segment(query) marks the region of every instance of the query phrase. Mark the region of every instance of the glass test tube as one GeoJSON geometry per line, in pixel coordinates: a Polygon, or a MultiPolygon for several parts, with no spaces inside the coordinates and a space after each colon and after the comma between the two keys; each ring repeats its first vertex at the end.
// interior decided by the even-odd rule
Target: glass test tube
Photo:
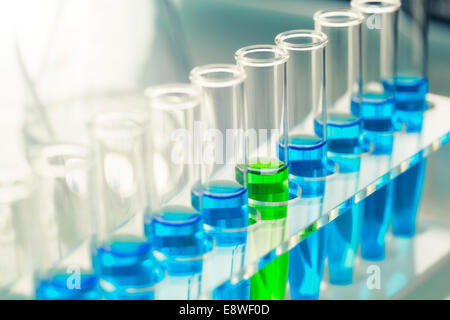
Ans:
{"type": "MultiPolygon", "coordinates": [[[[248,199],[247,188],[235,181],[235,171],[236,165],[240,165],[245,171],[245,144],[244,133],[245,123],[244,90],[243,84],[246,76],[244,70],[236,65],[208,65],[195,68],[190,72],[191,83],[201,88],[204,96],[207,116],[205,126],[209,129],[205,138],[205,148],[208,152],[203,159],[201,166],[201,174],[200,183],[191,191],[192,205],[200,211],[205,223],[211,227],[211,233],[216,240],[217,247],[215,256],[216,266],[215,273],[223,272],[228,274],[239,269],[239,264],[244,264],[244,256],[243,247],[247,239],[245,229],[249,224],[248,199]]],[[[235,285],[227,285],[214,291],[213,299],[249,299],[250,293],[250,281],[243,281],[235,285]]]]}
{"type": "MultiPolygon", "coordinates": [[[[428,18],[429,2],[426,0],[410,0],[403,1],[399,19],[400,24],[399,35],[397,69],[397,76],[395,80],[396,104],[397,111],[403,111],[401,114],[408,111],[420,113],[428,107],[424,97],[428,91],[427,68],[428,40],[427,42],[428,24],[428,18]]],[[[407,130],[416,131],[421,129],[421,124],[410,122],[404,119],[407,125],[407,130]]]]}
{"type": "MultiPolygon", "coordinates": [[[[291,187],[295,185],[295,189],[300,186],[303,197],[317,196],[324,193],[325,181],[320,179],[310,182],[309,178],[323,177],[331,174],[328,164],[326,154],[327,148],[325,90],[325,50],[328,40],[324,33],[312,30],[292,30],[277,35],[275,41],[279,48],[287,50],[290,56],[287,65],[287,97],[289,130],[288,151],[290,181],[291,187]],[[317,132],[319,126],[315,127],[315,123],[320,123],[321,132],[317,132]]],[[[285,146],[284,141],[279,146],[285,146]]],[[[298,195],[296,190],[292,192],[298,195]]]]}
{"type": "Polygon", "coordinates": [[[31,242],[30,235],[32,231],[32,225],[33,197],[34,187],[33,178],[28,167],[24,167],[2,168],[0,170],[0,237],[1,241],[0,250],[0,300],[19,299],[28,299],[32,297],[33,284],[31,280],[32,266],[32,254],[30,246],[31,242]]]}
{"type": "Polygon", "coordinates": [[[150,129],[153,163],[150,174],[151,202],[145,218],[145,232],[154,250],[163,255],[163,260],[170,276],[175,278],[168,279],[168,284],[162,289],[164,298],[171,299],[193,299],[199,296],[201,288],[203,262],[202,257],[206,252],[211,250],[211,244],[203,229],[204,220],[201,214],[190,205],[191,189],[199,183],[199,166],[202,160],[203,129],[203,99],[201,91],[198,87],[188,84],[168,84],[147,89],[146,94],[149,101],[149,106],[151,121],[150,129]]]}
{"type": "Polygon", "coordinates": [[[92,191],[93,164],[91,152],[84,146],[57,144],[43,147],[32,161],[32,167],[39,180],[39,188],[37,188],[37,205],[38,211],[33,220],[33,228],[37,231],[33,245],[35,267],[35,284],[36,290],[35,297],[40,300],[67,299],[99,299],[98,280],[94,273],[90,256],[91,225],[90,220],[93,207],[92,191]]]}
{"type": "Polygon", "coordinates": [[[148,162],[146,158],[146,113],[131,112],[105,112],[94,117],[91,123],[91,133],[92,143],[95,153],[96,174],[95,185],[96,198],[95,227],[92,257],[95,270],[99,277],[104,298],[109,300],[122,299],[154,299],[154,285],[163,278],[164,272],[157,266],[152,254],[151,245],[145,237],[143,223],[143,215],[147,205],[147,199],[145,175],[145,169],[148,162]]]}
{"type": "MultiPolygon", "coordinates": [[[[352,103],[352,114],[362,117],[365,138],[373,144],[373,154],[391,154],[394,140],[393,133],[394,129],[395,91],[393,85],[396,74],[397,48],[397,29],[398,11],[401,5],[399,0],[382,0],[374,2],[369,0],[352,0],[351,6],[364,15],[365,19],[362,25],[363,93],[362,101],[352,103]]],[[[360,205],[364,206],[364,210],[361,227],[361,256],[367,260],[383,260],[385,255],[385,236],[387,232],[392,209],[392,183],[387,184],[369,196],[360,205]]]]}
{"type": "MultiPolygon", "coordinates": [[[[286,141],[288,136],[285,81],[286,81],[286,63],[289,57],[287,51],[274,45],[254,45],[239,49],[235,54],[235,58],[238,64],[245,70],[247,77],[244,83],[246,100],[246,132],[248,153],[246,163],[247,175],[241,166],[236,167],[236,177],[239,183],[246,183],[249,196],[249,209],[252,214],[260,213],[262,220],[283,219],[287,214],[287,202],[289,198],[287,145],[279,142],[286,141]]],[[[284,254],[272,262],[251,278],[251,299],[284,299],[287,277],[288,260],[289,256],[284,254]]],[[[272,238],[275,243],[279,240],[279,234],[266,235],[272,238]]]]}
{"type": "Polygon", "coordinates": [[[207,151],[202,160],[200,183],[192,192],[192,202],[194,207],[200,207],[205,223],[212,226],[227,228],[242,228],[248,226],[248,196],[246,188],[235,181],[235,166],[244,164],[245,158],[244,122],[245,118],[243,82],[245,78],[245,72],[236,65],[208,65],[195,68],[190,72],[191,82],[202,89],[205,100],[205,107],[207,115],[205,126],[208,130],[204,138],[205,142],[204,146],[207,151]]]}
{"type": "MultiPolygon", "coordinates": [[[[362,71],[361,48],[361,25],[365,17],[356,10],[348,9],[330,9],[317,11],[314,15],[315,29],[325,33],[328,38],[328,43],[326,51],[326,68],[327,134],[329,157],[340,165],[340,172],[357,172],[360,167],[360,155],[366,151],[367,147],[362,144],[362,122],[360,117],[352,114],[351,107],[353,100],[353,107],[362,100],[362,71]]],[[[328,261],[330,282],[334,284],[348,284],[352,282],[352,272],[358,244],[360,207],[357,203],[350,206],[345,214],[332,222],[327,227],[329,233],[328,238],[328,261]]],[[[316,120],[315,125],[318,136],[322,131],[321,124],[316,120]]]]}
{"type": "MultiPolygon", "coordinates": [[[[428,10],[429,2],[425,0],[411,0],[403,2],[400,18],[400,24],[398,66],[396,81],[396,115],[400,122],[405,124],[406,132],[418,132],[422,130],[423,115],[428,105],[425,98],[428,91],[427,68],[427,57],[428,43],[427,39],[428,25],[428,10]]],[[[393,208],[392,231],[395,236],[410,237],[415,234],[415,223],[423,186],[427,159],[423,158],[413,166],[396,178],[394,182],[394,193],[393,208]]]]}
{"type": "Polygon", "coordinates": [[[362,102],[354,98],[351,106],[353,114],[362,118],[366,137],[374,143],[374,153],[384,154],[392,152],[393,137],[390,133],[394,130],[393,118],[395,107],[395,91],[393,85],[396,76],[398,11],[400,7],[400,0],[383,0],[374,2],[369,0],[352,0],[351,6],[364,15],[364,21],[362,25],[362,43],[363,93],[362,102]]]}

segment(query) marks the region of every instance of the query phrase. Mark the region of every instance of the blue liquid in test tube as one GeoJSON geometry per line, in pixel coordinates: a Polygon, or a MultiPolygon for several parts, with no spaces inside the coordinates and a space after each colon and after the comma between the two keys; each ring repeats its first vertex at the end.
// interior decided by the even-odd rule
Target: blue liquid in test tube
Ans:
{"type": "Polygon", "coordinates": [[[297,300],[317,300],[319,296],[320,286],[323,274],[325,257],[326,257],[326,242],[327,232],[324,227],[308,235],[306,238],[290,251],[289,281],[291,298],[297,300]]]}
{"type": "Polygon", "coordinates": [[[183,206],[173,205],[165,207],[160,211],[152,215],[151,219],[146,216],[145,225],[145,233],[151,243],[154,250],[163,254],[167,259],[163,263],[168,272],[169,276],[168,285],[161,289],[165,291],[161,293],[166,299],[187,299],[198,298],[199,290],[201,290],[200,275],[203,269],[203,259],[195,259],[202,256],[207,250],[203,225],[203,220],[200,214],[192,208],[183,206]],[[176,260],[179,258],[185,258],[181,260],[176,260]]]}
{"type": "MultiPolygon", "coordinates": [[[[382,260],[385,256],[385,238],[389,225],[392,209],[391,205],[393,193],[392,183],[390,182],[365,199],[362,205],[364,209],[361,232],[361,253],[363,258],[367,260],[382,260]]],[[[364,138],[368,141],[372,142],[374,147],[373,154],[391,154],[393,146],[393,125],[392,120],[394,116],[395,102],[393,98],[385,98],[384,94],[366,93],[361,104],[352,101],[352,113],[363,118],[364,138]]]]}
{"type": "MultiPolygon", "coordinates": [[[[415,223],[422,192],[425,174],[426,164],[426,160],[420,152],[418,161],[405,172],[398,176],[394,181],[394,195],[393,206],[392,231],[396,236],[405,237],[412,237],[415,233],[415,223]]],[[[428,106],[425,97],[428,90],[428,82],[425,78],[405,77],[396,77],[396,116],[399,122],[404,124],[407,132],[421,132],[423,121],[423,115],[428,106]]]]}
{"type": "Polygon", "coordinates": [[[152,254],[150,243],[130,236],[125,237],[116,236],[106,244],[99,247],[94,250],[93,260],[95,270],[101,275],[103,286],[103,294],[106,299],[111,300],[126,300],[130,299],[147,300],[154,300],[154,291],[150,288],[163,279],[164,274],[161,268],[157,267],[152,254]],[[110,285],[111,290],[108,289],[110,285]]]}
{"type": "MultiPolygon", "coordinates": [[[[327,151],[328,145],[324,134],[318,135],[314,130],[314,118],[321,117],[321,122],[325,123],[326,116],[325,93],[325,48],[328,43],[328,38],[323,32],[312,30],[293,30],[276,35],[275,41],[278,46],[288,50],[290,57],[287,63],[287,92],[289,133],[287,142],[281,138],[279,148],[280,160],[287,162],[289,167],[289,177],[290,197],[310,198],[315,197],[323,197],[326,185],[326,177],[334,173],[327,157],[327,151]],[[283,152],[283,147],[287,143],[287,160],[283,152]],[[301,189],[301,195],[297,192],[301,189]]],[[[319,295],[320,283],[322,278],[326,247],[326,230],[322,229],[309,235],[289,252],[289,277],[291,299],[317,299],[319,295]]],[[[313,232],[318,227],[314,223],[307,232],[313,232]]]]}
{"type": "MultiPolygon", "coordinates": [[[[386,81],[393,81],[396,76],[397,57],[398,13],[402,2],[395,0],[382,0],[378,1],[352,0],[351,7],[362,14],[364,18],[362,25],[362,75],[363,93],[361,99],[352,99],[351,112],[363,120],[364,138],[373,143],[373,155],[391,155],[392,151],[394,138],[393,134],[395,121],[393,121],[395,108],[395,88],[385,86],[386,81]],[[379,24],[375,29],[371,23],[370,23],[376,13],[379,24]]],[[[377,190],[361,203],[364,207],[361,235],[361,256],[367,260],[383,260],[385,255],[385,236],[390,222],[392,194],[392,183],[388,182],[385,186],[377,190]]]]}
{"type": "MultiPolygon", "coordinates": [[[[346,285],[352,283],[352,278],[354,262],[359,242],[359,238],[361,219],[361,206],[358,204],[351,204],[345,209],[341,209],[343,213],[338,218],[331,222],[326,226],[328,234],[328,244],[327,251],[330,283],[340,285],[346,285]]],[[[339,164],[340,172],[345,173],[357,172],[360,167],[360,157],[346,157],[341,154],[359,154],[365,151],[361,143],[362,121],[357,117],[347,114],[343,114],[329,113],[327,121],[327,140],[329,151],[328,157],[339,164]]],[[[319,119],[315,120],[315,130],[319,135],[323,130],[323,126],[319,119]]]]}
{"type": "Polygon", "coordinates": [[[75,283],[73,281],[73,273],[67,273],[65,269],[59,273],[55,272],[51,277],[42,279],[36,284],[36,294],[35,298],[38,300],[94,300],[99,298],[98,280],[96,276],[81,273],[78,284],[78,287],[75,287],[75,283]],[[74,287],[69,289],[68,283],[73,283],[74,287]]]}
{"type": "MultiPolygon", "coordinates": [[[[214,228],[210,234],[216,239],[217,251],[219,255],[222,251],[226,257],[231,257],[231,260],[224,258],[222,263],[229,267],[231,273],[233,266],[244,263],[241,248],[246,243],[247,235],[247,231],[235,232],[221,232],[220,229],[232,229],[241,230],[249,225],[248,196],[247,190],[239,184],[232,181],[220,180],[218,181],[213,181],[203,188],[201,197],[200,190],[193,190],[191,196],[193,207],[199,209],[206,224],[214,228]],[[233,261],[240,258],[243,261],[233,261]]],[[[213,293],[213,299],[218,300],[250,300],[250,280],[244,280],[234,285],[232,285],[228,282],[215,289],[213,293]]]]}

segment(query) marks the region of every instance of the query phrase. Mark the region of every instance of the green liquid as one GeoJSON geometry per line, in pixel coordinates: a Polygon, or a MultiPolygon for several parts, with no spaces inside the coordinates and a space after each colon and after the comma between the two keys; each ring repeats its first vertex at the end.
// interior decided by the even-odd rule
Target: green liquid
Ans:
{"type": "MultiPolygon", "coordinates": [[[[283,202],[289,200],[288,170],[288,166],[279,160],[266,163],[255,162],[255,163],[249,165],[247,176],[247,186],[249,199],[264,202],[283,202]]],[[[285,218],[287,214],[287,205],[273,206],[267,206],[255,204],[249,204],[249,209],[251,213],[260,212],[262,220],[269,220],[285,218]]],[[[243,173],[238,167],[236,170],[236,180],[243,185],[243,173]]]]}
{"type": "MultiPolygon", "coordinates": [[[[289,200],[288,170],[288,166],[279,160],[268,162],[255,162],[249,165],[247,173],[247,186],[249,199],[264,202],[283,202],[289,200]]],[[[285,253],[270,263],[257,273],[251,279],[251,300],[280,300],[284,299],[288,274],[289,254],[285,253]]],[[[251,213],[260,212],[262,220],[269,220],[285,218],[287,215],[287,205],[271,206],[266,206],[257,204],[249,203],[249,210],[251,213]]],[[[242,171],[238,168],[236,170],[236,180],[242,184],[244,179],[242,171]]],[[[280,239],[274,239],[274,245],[279,242],[280,239]]]]}

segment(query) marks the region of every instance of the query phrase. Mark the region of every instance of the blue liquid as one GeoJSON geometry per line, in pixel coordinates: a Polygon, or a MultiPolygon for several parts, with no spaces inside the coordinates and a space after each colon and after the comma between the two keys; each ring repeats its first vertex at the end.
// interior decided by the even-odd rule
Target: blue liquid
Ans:
{"type": "MultiPolygon", "coordinates": [[[[426,165],[426,160],[421,158],[420,153],[418,163],[413,166],[399,176],[394,181],[394,189],[392,231],[394,235],[401,237],[412,237],[415,232],[415,223],[423,186],[426,165]]],[[[426,78],[410,77],[396,77],[396,115],[400,122],[405,124],[407,132],[420,132],[423,124],[423,114],[427,107],[427,103],[425,99],[428,88],[428,82],[426,78]]]]}
{"type": "Polygon", "coordinates": [[[105,284],[102,284],[103,294],[106,299],[110,300],[125,299],[154,300],[154,295],[153,286],[162,279],[162,271],[157,267],[151,251],[150,243],[134,237],[120,237],[118,236],[108,243],[97,248],[93,256],[93,262],[96,272],[105,284]]]}
{"type": "MultiPolygon", "coordinates": [[[[295,135],[289,138],[288,150],[290,179],[289,184],[291,190],[291,196],[298,196],[298,186],[301,190],[301,197],[319,197],[324,195],[326,180],[322,178],[333,173],[327,159],[327,145],[322,139],[315,136],[303,135],[295,135]],[[310,178],[320,178],[315,180],[310,178]]],[[[290,288],[291,298],[295,300],[314,299],[318,299],[320,284],[322,278],[324,262],[326,255],[326,236],[325,227],[308,236],[289,252],[289,269],[288,273],[290,288]]],[[[280,152],[283,146],[280,145],[280,152]]]]}
{"type": "Polygon", "coordinates": [[[232,285],[228,282],[215,289],[213,293],[213,300],[250,300],[250,280],[244,280],[234,285],[232,285]]]}
{"type": "Polygon", "coordinates": [[[79,282],[74,280],[75,274],[63,272],[57,273],[50,277],[42,279],[36,284],[36,300],[95,300],[100,298],[100,294],[97,277],[93,275],[81,272],[79,282]]]}
{"type": "MultiPolygon", "coordinates": [[[[422,157],[419,161],[406,171],[397,177],[394,181],[393,216],[392,223],[392,231],[395,236],[400,237],[410,237],[414,236],[415,232],[416,219],[422,192],[424,182],[426,165],[426,159],[422,157]]],[[[421,157],[420,153],[417,157],[421,157]]]]}
{"type": "MultiPolygon", "coordinates": [[[[200,189],[194,189],[191,193],[191,199],[193,207],[200,211],[206,224],[218,228],[210,232],[210,235],[214,237],[217,246],[236,246],[245,243],[247,238],[247,233],[245,229],[241,232],[221,232],[220,228],[229,229],[241,229],[247,227],[249,223],[248,193],[246,189],[236,182],[230,181],[214,181],[200,189]],[[203,194],[201,200],[199,194],[202,190],[203,194]]],[[[218,300],[250,300],[250,280],[244,280],[233,286],[228,282],[214,290],[213,295],[213,299],[218,300]]],[[[230,273],[234,264],[233,262],[230,266],[230,273]]]]}
{"type": "Polygon", "coordinates": [[[199,208],[199,195],[196,189],[191,194],[192,205],[201,212],[204,222],[209,225],[220,228],[245,228],[248,224],[248,194],[246,189],[236,182],[230,181],[214,181],[203,188],[203,195],[201,201],[201,208],[199,208]]]}
{"type": "Polygon", "coordinates": [[[291,299],[296,300],[318,300],[320,288],[320,283],[322,279],[324,266],[324,262],[326,255],[327,232],[325,232],[325,228],[322,228],[309,235],[289,252],[289,279],[291,299]]]}
{"type": "Polygon", "coordinates": [[[145,219],[145,231],[146,235],[153,247],[153,249],[162,253],[169,258],[166,264],[169,274],[178,276],[195,274],[202,271],[202,259],[188,260],[182,262],[170,259],[175,258],[191,258],[198,257],[205,253],[205,236],[203,226],[203,220],[200,213],[189,207],[179,206],[167,206],[160,212],[154,214],[151,219],[145,219]]]}
{"type": "MultiPolygon", "coordinates": [[[[359,205],[353,204],[339,217],[326,226],[328,234],[328,243],[327,248],[330,283],[337,285],[346,285],[351,283],[352,279],[354,262],[359,242],[360,224],[361,209],[359,205]]],[[[360,138],[362,131],[362,123],[359,118],[351,115],[339,114],[328,114],[327,119],[327,139],[329,147],[329,158],[338,163],[340,172],[345,173],[358,171],[360,167],[360,157],[345,157],[344,154],[358,154],[365,151],[360,138]]],[[[315,124],[315,131],[319,133],[323,130],[322,124],[317,117],[315,124]]]]}
{"type": "MultiPolygon", "coordinates": [[[[397,77],[395,86],[396,92],[396,110],[395,114],[398,121],[399,125],[404,124],[407,132],[420,132],[423,125],[423,116],[424,112],[427,108],[426,95],[428,91],[428,82],[426,78],[410,77],[397,77]]],[[[392,82],[385,81],[384,84],[385,88],[393,88],[392,82]]]]}
{"type": "Polygon", "coordinates": [[[388,230],[392,210],[391,206],[392,198],[392,184],[390,182],[376,191],[363,201],[364,211],[361,232],[361,254],[364,260],[376,261],[383,260],[385,256],[385,237],[388,230]]]}
{"type": "MultiPolygon", "coordinates": [[[[327,136],[328,150],[341,153],[353,154],[358,152],[360,147],[360,140],[362,132],[362,123],[361,119],[353,115],[340,113],[327,113],[327,125],[326,132],[327,136]]],[[[315,118],[314,126],[316,134],[320,137],[323,132],[323,125],[321,121],[321,117],[315,118]]]]}
{"type": "MultiPolygon", "coordinates": [[[[290,186],[299,186],[301,189],[301,197],[315,197],[323,195],[325,191],[325,179],[312,180],[311,178],[318,178],[325,177],[333,173],[326,156],[327,150],[327,143],[318,137],[313,135],[294,135],[289,138],[288,153],[289,162],[290,186]]],[[[280,160],[285,161],[283,154],[283,143],[279,147],[280,160]]]]}
{"type": "Polygon", "coordinates": [[[427,104],[425,98],[428,91],[428,83],[427,78],[415,77],[400,76],[396,78],[395,85],[395,89],[392,81],[383,81],[383,84],[386,90],[395,90],[396,106],[397,110],[410,111],[422,111],[427,108],[427,104]]]}
{"type": "MultiPolygon", "coordinates": [[[[363,96],[361,105],[356,101],[352,101],[351,109],[353,114],[362,118],[363,122],[363,127],[365,131],[364,138],[373,143],[374,149],[372,154],[391,154],[393,146],[394,117],[395,103],[394,99],[381,94],[372,93],[368,93],[363,96]]],[[[392,188],[390,182],[365,199],[363,204],[361,204],[364,208],[361,231],[361,253],[363,258],[367,260],[380,260],[384,259],[385,253],[385,238],[388,228],[391,214],[392,188]]]]}
{"type": "Polygon", "coordinates": [[[372,142],[374,146],[373,154],[390,154],[392,151],[394,138],[393,133],[396,128],[394,120],[395,100],[392,98],[387,98],[382,94],[368,93],[363,96],[362,104],[353,99],[351,105],[351,110],[354,115],[362,118],[363,128],[365,131],[364,138],[368,141],[372,142]]]}
{"type": "Polygon", "coordinates": [[[361,220],[362,213],[359,204],[355,204],[336,219],[326,226],[328,234],[328,244],[327,249],[330,283],[337,285],[347,285],[352,283],[353,269],[358,246],[361,220]]]}

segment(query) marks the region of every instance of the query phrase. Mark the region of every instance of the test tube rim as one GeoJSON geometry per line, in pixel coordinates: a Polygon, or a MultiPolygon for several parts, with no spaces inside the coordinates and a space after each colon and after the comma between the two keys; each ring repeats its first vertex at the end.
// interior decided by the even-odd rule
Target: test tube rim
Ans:
{"type": "Polygon", "coordinates": [[[365,14],[375,14],[392,13],[398,10],[401,6],[400,0],[351,0],[351,7],[365,14]],[[386,4],[389,6],[383,7],[377,5],[368,3],[374,3],[374,2],[386,4]]]}
{"type": "Polygon", "coordinates": [[[190,71],[189,77],[191,82],[199,86],[204,87],[218,88],[225,87],[229,87],[237,85],[243,82],[246,78],[246,74],[243,68],[235,64],[209,64],[207,65],[197,66],[190,71]],[[228,73],[233,76],[230,80],[217,79],[205,78],[203,75],[213,73],[215,72],[228,73]]]}
{"type": "Polygon", "coordinates": [[[146,125],[148,120],[148,116],[145,112],[119,111],[109,111],[96,114],[88,123],[88,127],[94,137],[99,138],[132,138],[144,134],[146,125]],[[132,123],[133,127],[126,126],[123,124],[116,127],[115,128],[109,127],[114,120],[122,120],[127,119],[128,123],[132,123]]]}
{"type": "Polygon", "coordinates": [[[275,45],[267,44],[257,44],[243,47],[239,49],[235,52],[235,59],[240,65],[254,67],[273,67],[284,63],[288,60],[289,56],[288,51],[275,45]],[[271,58],[264,58],[260,59],[254,58],[250,58],[245,55],[256,52],[273,52],[277,54],[271,58]]]}
{"type": "Polygon", "coordinates": [[[331,9],[326,9],[320,10],[315,13],[313,17],[314,21],[319,23],[320,26],[333,27],[349,27],[359,25],[363,23],[364,17],[360,12],[352,8],[333,8],[331,9]],[[343,17],[346,16],[350,19],[349,20],[342,22],[331,21],[329,18],[339,16],[343,17]]]}
{"type": "Polygon", "coordinates": [[[39,155],[32,161],[32,169],[39,177],[58,178],[62,178],[66,177],[68,173],[73,172],[73,170],[81,170],[85,171],[89,170],[93,165],[92,151],[87,146],[79,144],[59,143],[61,144],[51,144],[42,146],[39,151],[39,155]],[[61,165],[49,164],[48,160],[51,157],[59,156],[64,155],[76,156],[79,158],[83,157],[84,161],[81,163],[74,164],[67,168],[66,165],[61,165]]]}
{"type": "Polygon", "coordinates": [[[148,100],[149,98],[150,108],[164,111],[181,110],[186,110],[195,108],[201,104],[201,92],[199,88],[192,84],[182,83],[170,83],[161,85],[149,87],[143,91],[148,100]],[[154,100],[157,98],[169,94],[184,94],[188,97],[187,101],[177,102],[166,102],[158,101],[158,103],[154,103],[154,100]]]}
{"type": "Polygon", "coordinates": [[[280,33],[275,37],[275,43],[279,46],[284,48],[290,51],[310,51],[322,48],[326,46],[328,42],[328,38],[326,34],[320,31],[308,29],[294,29],[296,30],[291,30],[280,33]],[[296,44],[285,41],[292,38],[300,38],[298,37],[307,38],[312,38],[317,39],[320,41],[307,44],[296,44]]]}

